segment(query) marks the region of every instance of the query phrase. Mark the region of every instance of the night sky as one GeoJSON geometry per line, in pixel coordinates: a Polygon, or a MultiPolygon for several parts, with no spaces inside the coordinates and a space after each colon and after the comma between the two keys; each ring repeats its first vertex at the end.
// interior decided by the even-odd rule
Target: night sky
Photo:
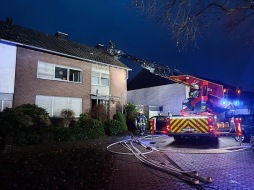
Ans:
{"type": "MultiPolygon", "coordinates": [[[[199,48],[194,51],[191,48],[182,52],[178,51],[175,41],[171,39],[167,32],[166,28],[144,15],[142,15],[134,9],[129,7],[131,0],[92,0],[88,1],[78,0],[73,1],[55,0],[46,0],[42,1],[28,0],[0,0],[0,20],[5,20],[7,16],[13,18],[13,23],[28,28],[32,29],[52,35],[59,31],[69,34],[69,39],[90,46],[94,46],[99,43],[108,45],[109,39],[113,41],[119,49],[128,54],[164,65],[175,67],[183,71],[197,76],[219,81],[223,83],[240,87],[244,90],[254,92],[254,46],[247,45],[242,39],[230,34],[222,28],[216,26],[212,26],[208,33],[203,34],[203,38],[198,41],[199,48]]],[[[130,71],[130,79],[142,69],[138,65],[124,59],[120,59],[134,71],[130,71]]]]}

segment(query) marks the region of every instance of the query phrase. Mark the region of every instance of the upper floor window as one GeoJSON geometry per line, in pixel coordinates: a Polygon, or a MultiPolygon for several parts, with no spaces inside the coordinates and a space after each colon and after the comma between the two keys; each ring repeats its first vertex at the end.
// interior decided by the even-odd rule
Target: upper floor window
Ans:
{"type": "Polygon", "coordinates": [[[82,73],[81,69],[68,67],[62,66],[44,62],[39,61],[38,63],[37,76],[38,78],[54,80],[61,80],[65,81],[76,82],[81,83],[81,79],[82,73]]]}
{"type": "Polygon", "coordinates": [[[93,71],[92,72],[92,85],[98,85],[105,86],[109,86],[109,74],[99,72],[93,71]]]}

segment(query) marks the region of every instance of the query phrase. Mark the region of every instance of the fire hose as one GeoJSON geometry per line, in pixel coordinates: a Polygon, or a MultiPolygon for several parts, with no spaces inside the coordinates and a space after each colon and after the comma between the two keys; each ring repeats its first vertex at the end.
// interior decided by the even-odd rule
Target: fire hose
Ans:
{"type": "Polygon", "coordinates": [[[153,152],[153,148],[147,146],[140,142],[138,138],[132,138],[134,139],[121,141],[112,144],[107,147],[108,150],[114,153],[123,154],[134,155],[138,160],[147,165],[165,172],[169,174],[179,178],[183,180],[197,185],[201,181],[207,183],[213,182],[211,181],[213,180],[209,177],[204,177],[199,175],[197,171],[185,171],[163,162],[159,162],[149,159],[144,155],[153,152]],[[117,152],[110,150],[110,147],[118,143],[125,147],[125,148],[131,152],[132,153],[125,153],[117,152]],[[137,143],[145,148],[150,150],[150,151],[142,153],[138,148],[133,145],[133,143],[137,143]]]}

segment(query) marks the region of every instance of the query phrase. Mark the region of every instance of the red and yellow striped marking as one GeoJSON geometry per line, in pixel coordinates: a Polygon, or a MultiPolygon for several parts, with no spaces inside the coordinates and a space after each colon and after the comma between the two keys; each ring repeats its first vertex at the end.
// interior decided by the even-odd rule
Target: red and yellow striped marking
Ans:
{"type": "Polygon", "coordinates": [[[208,133],[209,131],[208,118],[171,118],[170,120],[171,132],[174,133],[192,132],[195,133],[208,133]]]}

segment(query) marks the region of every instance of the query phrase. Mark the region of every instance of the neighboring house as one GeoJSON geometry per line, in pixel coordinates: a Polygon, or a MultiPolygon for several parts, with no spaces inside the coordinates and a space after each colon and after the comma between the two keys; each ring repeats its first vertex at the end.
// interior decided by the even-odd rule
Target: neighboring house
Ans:
{"type": "Polygon", "coordinates": [[[46,108],[50,116],[59,116],[62,109],[72,109],[76,117],[90,109],[92,105],[99,103],[103,104],[107,107],[111,118],[116,111],[117,104],[123,105],[127,103],[127,80],[129,68],[117,59],[105,52],[101,50],[68,40],[68,35],[63,33],[59,32],[52,36],[19,26],[13,24],[11,19],[6,19],[6,21],[0,21],[0,74],[1,78],[0,83],[0,111],[7,107],[15,107],[26,103],[35,104],[41,107],[46,108]]]}
{"type": "Polygon", "coordinates": [[[172,115],[179,115],[182,108],[182,103],[189,95],[189,88],[184,86],[185,85],[178,84],[169,80],[156,75],[151,74],[148,70],[143,69],[133,80],[128,83],[128,93],[127,91],[128,102],[138,105],[138,108],[143,106],[145,108],[144,110],[149,117],[155,115],[155,111],[164,115],[168,115],[169,110],[172,115]],[[153,112],[152,115],[148,114],[148,111],[153,112]],[[156,109],[157,106],[157,111],[156,109]]]}

